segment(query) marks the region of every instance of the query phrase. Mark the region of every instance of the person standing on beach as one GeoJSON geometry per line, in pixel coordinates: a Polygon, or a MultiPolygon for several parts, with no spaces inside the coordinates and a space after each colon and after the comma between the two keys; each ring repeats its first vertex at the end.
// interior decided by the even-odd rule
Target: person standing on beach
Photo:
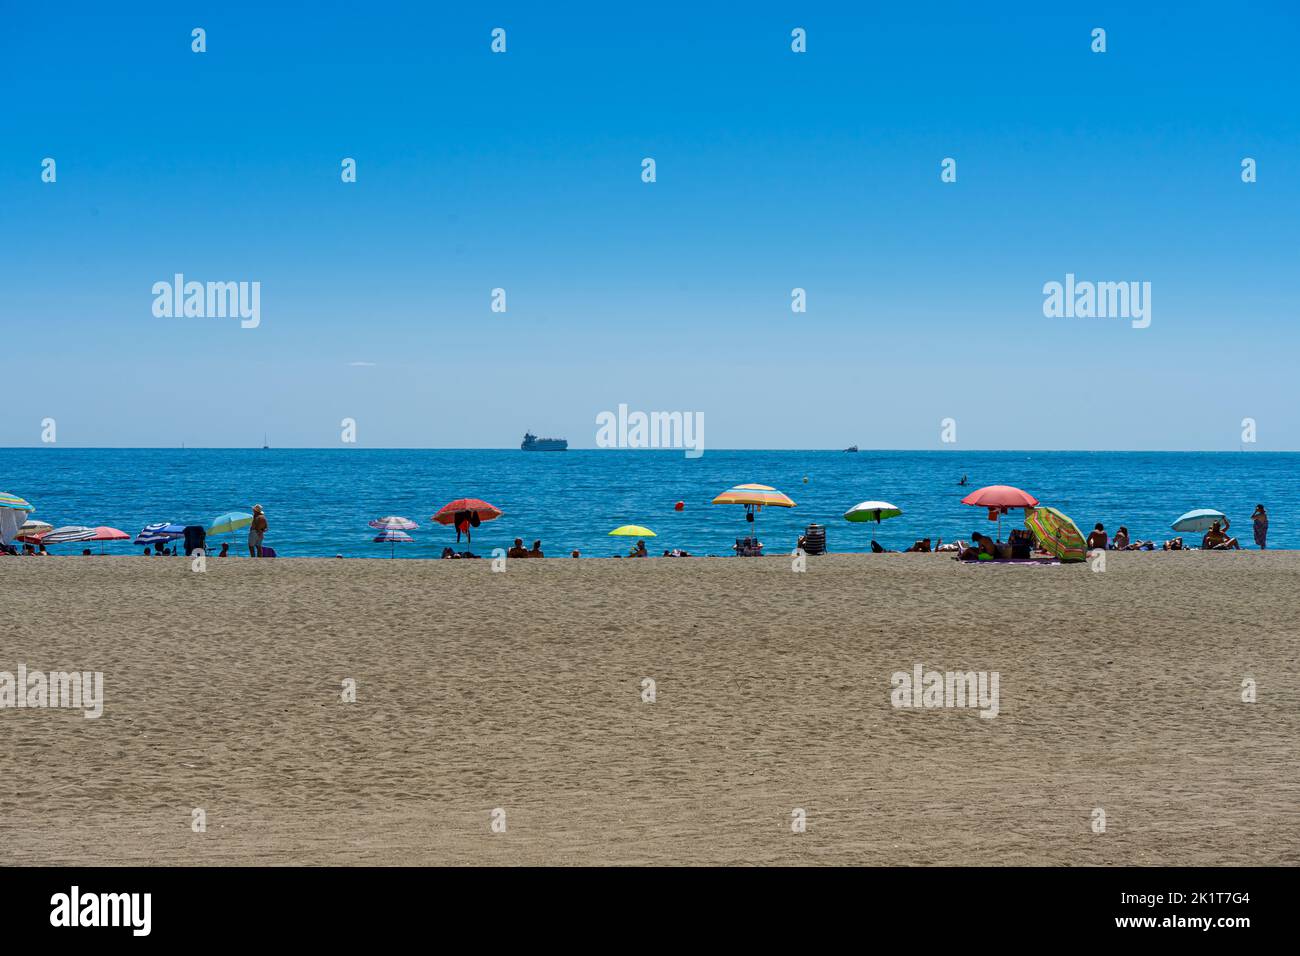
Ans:
{"type": "Polygon", "coordinates": [[[1268,527],[1268,518],[1263,504],[1258,504],[1252,516],[1254,539],[1258,547],[1262,550],[1266,550],[1266,539],[1268,527]]]}
{"type": "Polygon", "coordinates": [[[250,556],[255,558],[260,556],[262,542],[268,526],[268,522],[260,505],[253,505],[253,519],[249,529],[248,544],[250,556]]]}

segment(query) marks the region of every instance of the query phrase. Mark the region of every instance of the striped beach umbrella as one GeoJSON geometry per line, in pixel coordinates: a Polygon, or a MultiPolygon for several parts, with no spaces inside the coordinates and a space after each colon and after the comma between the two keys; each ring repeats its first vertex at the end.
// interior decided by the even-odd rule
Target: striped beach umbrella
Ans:
{"type": "Polygon", "coordinates": [[[1064,562],[1081,561],[1086,560],[1087,550],[1086,539],[1073,520],[1055,508],[1044,506],[1026,507],[1025,525],[1031,531],[1041,547],[1064,562]]]}
{"type": "Polygon", "coordinates": [[[369,527],[379,530],[406,531],[412,530],[418,527],[417,523],[407,518],[398,516],[387,516],[368,522],[369,527]]]}
{"type": "Polygon", "coordinates": [[[23,523],[15,536],[18,540],[22,540],[31,543],[35,543],[38,538],[42,535],[53,530],[53,526],[46,522],[30,519],[23,523]]]}
{"type": "Polygon", "coordinates": [[[95,539],[96,529],[84,526],[62,526],[39,536],[39,542],[46,545],[89,541],[95,539]]]}
{"type": "Polygon", "coordinates": [[[795,507],[796,503],[783,493],[769,486],[758,484],[743,484],[732,487],[711,500],[713,504],[740,504],[746,506],[747,510],[751,508],[774,507],[795,507]]]}
{"type": "Polygon", "coordinates": [[[138,533],[133,543],[137,546],[144,546],[165,543],[184,537],[184,526],[176,523],[168,522],[159,522],[147,525],[138,533]]]}
{"type": "Polygon", "coordinates": [[[84,526],[63,526],[40,536],[34,540],[43,545],[96,541],[101,542],[101,553],[103,553],[102,543],[107,541],[130,540],[130,535],[118,529],[106,526],[100,526],[92,528],[84,526]]]}
{"type": "Polygon", "coordinates": [[[372,539],[376,543],[390,543],[391,549],[390,558],[395,556],[395,543],[412,543],[415,539],[401,530],[391,529],[383,531],[372,539]]]}
{"type": "Polygon", "coordinates": [[[5,508],[29,512],[36,510],[31,504],[21,497],[5,492],[0,492],[0,508],[5,508]]]}
{"type": "Polygon", "coordinates": [[[750,483],[735,486],[720,494],[712,500],[712,504],[739,504],[745,507],[747,521],[753,522],[757,513],[764,507],[776,507],[791,508],[796,506],[795,502],[783,493],[769,486],[750,483]]]}

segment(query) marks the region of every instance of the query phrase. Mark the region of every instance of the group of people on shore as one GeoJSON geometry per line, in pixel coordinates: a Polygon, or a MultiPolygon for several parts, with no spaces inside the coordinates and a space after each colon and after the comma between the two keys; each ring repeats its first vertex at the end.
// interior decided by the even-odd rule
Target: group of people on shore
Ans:
{"type": "MultiPolygon", "coordinates": [[[[1155,550],[1155,541],[1131,541],[1127,527],[1120,526],[1113,539],[1109,538],[1102,523],[1098,522],[1086,541],[1090,549],[1129,551],[1142,550],[1155,550]]],[[[1226,516],[1221,520],[1214,520],[1202,538],[1200,546],[1201,550],[1241,550],[1241,545],[1238,539],[1229,535],[1230,521],[1226,516]]],[[[1258,504],[1252,515],[1253,536],[1255,543],[1260,550],[1267,550],[1268,516],[1263,504],[1258,504]]],[[[1165,541],[1160,545],[1163,551],[1191,550],[1180,535],[1165,541]]]]}
{"type": "MultiPolygon", "coordinates": [[[[959,560],[1003,560],[1029,556],[1034,541],[1027,530],[1013,529],[1007,542],[997,541],[978,530],[971,532],[971,542],[958,541],[945,544],[940,537],[934,545],[929,537],[918,539],[902,552],[911,553],[953,552],[959,560]]],[[[1127,526],[1121,525],[1113,537],[1108,534],[1103,523],[1098,522],[1085,541],[1089,550],[1152,551],[1157,549],[1154,540],[1133,540],[1127,526]]],[[[1199,547],[1204,550],[1237,550],[1242,548],[1238,539],[1229,535],[1230,521],[1226,518],[1214,520],[1202,539],[1199,547]]],[[[1266,549],[1268,518],[1264,505],[1259,504],[1252,515],[1255,544],[1262,550],[1266,549]]],[[[1182,537],[1175,537],[1163,542],[1160,551],[1192,550],[1182,537]]],[[[874,553],[888,553],[886,549],[872,539],[871,548],[874,553]]]]}

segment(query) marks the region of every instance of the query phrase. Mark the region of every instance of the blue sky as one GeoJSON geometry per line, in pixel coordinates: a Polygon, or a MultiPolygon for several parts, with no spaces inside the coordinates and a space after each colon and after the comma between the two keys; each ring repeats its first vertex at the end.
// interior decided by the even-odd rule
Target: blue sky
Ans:
{"type": "Polygon", "coordinates": [[[1237,449],[1244,417],[1257,420],[1259,450],[1300,449],[1293,373],[1300,337],[1294,286],[1300,257],[1300,121],[1296,59],[1300,15],[1292,3],[1170,4],[1144,11],[1122,3],[868,6],[853,4],[656,5],[613,10],[597,5],[319,5],[278,13],[253,3],[222,3],[8,9],[0,42],[0,327],[24,376],[8,378],[0,445],[39,445],[43,418],[56,419],[60,446],[216,446],[337,446],[344,416],[367,447],[506,447],[528,428],[592,447],[597,413],[618,408],[703,412],[712,448],[940,448],[940,419],[953,417],[962,448],[1237,449]],[[261,282],[261,326],[244,330],[232,319],[154,317],[151,285],[178,272],[197,280],[261,282]],[[1153,322],[1044,317],[1042,286],[1069,273],[1088,280],[1151,282],[1153,322]],[[492,28],[507,29],[507,54],[489,52],[492,28]],[[341,158],[357,159],[358,182],[340,182],[341,158]],[[790,52],[792,28],[807,29],[808,53],[790,52]],[[489,311],[492,288],[506,288],[508,313],[489,311]],[[791,313],[791,288],[807,289],[808,312],[791,313]],[[1259,182],[1241,183],[1240,161],[1256,158],[1259,182]],[[957,159],[958,182],[940,182],[942,158],[957,159]],[[1107,29],[1107,53],[1090,52],[1092,28],[1107,29]],[[191,28],[207,30],[207,53],[191,53],[191,28]],[[641,182],[641,159],[656,159],[658,182],[641,182]],[[42,158],[57,160],[57,183],[41,182],[42,158]]]}

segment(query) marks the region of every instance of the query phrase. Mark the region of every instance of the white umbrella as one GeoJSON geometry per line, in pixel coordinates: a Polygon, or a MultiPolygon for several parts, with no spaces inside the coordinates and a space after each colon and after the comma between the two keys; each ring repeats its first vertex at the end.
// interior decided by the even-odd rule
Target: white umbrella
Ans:
{"type": "Polygon", "coordinates": [[[1212,509],[1196,509],[1183,515],[1172,524],[1172,530],[1179,532],[1194,533],[1202,533],[1208,531],[1214,522],[1222,522],[1227,518],[1223,513],[1212,509]]]}

